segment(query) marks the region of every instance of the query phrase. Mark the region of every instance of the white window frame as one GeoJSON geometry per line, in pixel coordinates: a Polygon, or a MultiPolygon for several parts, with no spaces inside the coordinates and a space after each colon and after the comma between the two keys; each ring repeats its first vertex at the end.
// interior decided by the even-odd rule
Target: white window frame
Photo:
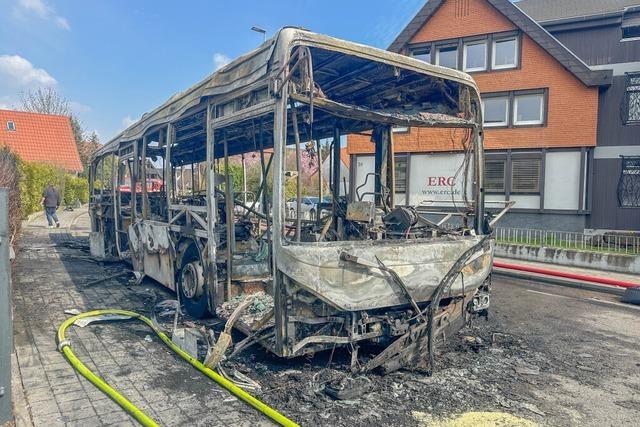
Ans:
{"type": "Polygon", "coordinates": [[[490,123],[484,122],[483,125],[485,127],[506,127],[509,125],[510,103],[509,94],[498,96],[493,96],[487,97],[482,100],[483,116],[483,122],[485,117],[485,102],[488,100],[503,99],[505,102],[505,107],[506,105],[505,112],[504,121],[500,122],[490,123]]]}
{"type": "Polygon", "coordinates": [[[487,60],[488,44],[486,39],[480,40],[472,41],[464,43],[463,50],[463,70],[466,72],[472,72],[487,71],[487,60]],[[485,48],[484,61],[484,65],[481,67],[477,67],[467,68],[467,50],[469,46],[481,45],[479,44],[483,44],[485,48]]]}
{"type": "Polygon", "coordinates": [[[392,132],[395,133],[408,133],[410,129],[408,126],[392,126],[392,132]]]}
{"type": "Polygon", "coordinates": [[[513,114],[512,121],[514,126],[540,125],[544,124],[545,118],[545,107],[546,101],[544,92],[540,92],[538,93],[531,93],[515,94],[513,104],[513,114]],[[518,106],[519,98],[525,97],[529,97],[531,96],[538,96],[541,98],[540,107],[540,119],[532,120],[524,120],[520,121],[517,119],[518,115],[518,106]]]}
{"type": "Polygon", "coordinates": [[[492,43],[492,70],[510,69],[518,67],[519,59],[519,40],[518,36],[512,36],[510,37],[506,37],[494,39],[492,43]],[[515,49],[514,64],[506,64],[496,65],[496,44],[500,42],[505,42],[508,41],[515,41],[515,49]]]}
{"type": "Polygon", "coordinates": [[[429,63],[431,62],[431,48],[429,47],[423,47],[421,48],[414,48],[410,50],[411,57],[424,62],[429,63]],[[423,56],[421,55],[427,56],[426,60],[424,60],[417,57],[419,56],[423,56]],[[419,52],[423,52],[424,53],[419,53],[419,52]]]}
{"type": "MultiPolygon", "coordinates": [[[[457,45],[444,45],[440,46],[436,46],[435,66],[436,65],[442,66],[440,64],[440,53],[441,49],[455,48],[456,50],[456,60],[455,67],[451,68],[452,69],[459,69],[459,50],[458,52],[459,46],[457,45]]],[[[445,67],[448,68],[450,67],[445,67]]]]}
{"type": "Polygon", "coordinates": [[[12,132],[16,131],[16,129],[15,122],[10,120],[6,122],[6,128],[7,130],[12,132]]]}
{"type": "Polygon", "coordinates": [[[640,9],[636,6],[631,6],[623,12],[621,27],[621,42],[637,41],[640,40],[640,34],[634,34],[625,37],[625,30],[630,29],[635,29],[636,33],[640,27],[640,9]]]}

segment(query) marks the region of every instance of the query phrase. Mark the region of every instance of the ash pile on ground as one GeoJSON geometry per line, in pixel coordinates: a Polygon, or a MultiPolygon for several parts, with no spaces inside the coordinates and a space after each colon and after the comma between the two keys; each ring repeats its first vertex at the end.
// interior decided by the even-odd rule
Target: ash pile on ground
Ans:
{"type": "MultiPolygon", "coordinates": [[[[259,321],[273,309],[274,305],[273,297],[265,292],[261,291],[248,295],[243,294],[232,297],[229,301],[225,302],[220,306],[216,308],[216,312],[217,316],[223,319],[228,319],[236,308],[247,298],[252,298],[252,302],[250,304],[241,314],[238,320],[246,325],[250,327],[259,321]]],[[[273,320],[266,324],[268,326],[273,325],[273,320]]]]}
{"type": "MultiPolygon", "coordinates": [[[[561,381],[568,378],[593,387],[599,386],[602,377],[617,375],[613,366],[606,362],[606,349],[592,346],[588,353],[579,353],[559,335],[550,346],[537,334],[517,335],[504,313],[500,313],[487,320],[476,320],[437,348],[434,373],[431,377],[420,371],[403,370],[384,376],[376,373],[354,374],[350,373],[350,353],[344,348],[320,352],[312,356],[289,359],[279,358],[256,344],[244,350],[233,358],[224,360],[221,364],[226,376],[239,383],[252,385],[246,390],[301,425],[319,425],[350,426],[390,424],[396,426],[435,425],[424,421],[424,413],[437,423],[468,412],[485,411],[507,413],[544,425],[574,425],[575,421],[567,411],[545,398],[561,387],[561,381]]],[[[180,327],[200,328],[204,333],[221,332],[225,322],[218,318],[195,320],[185,316],[180,319],[180,327]]],[[[158,321],[170,330],[175,307],[167,307],[159,311],[158,321]]],[[[258,298],[253,315],[262,312],[270,306],[258,298]]],[[[361,348],[360,355],[366,357],[377,353],[381,349],[361,348]]],[[[241,342],[246,336],[234,330],[233,343],[241,342]]],[[[151,297],[145,305],[149,308],[158,302],[151,297]]],[[[232,345],[226,355],[234,351],[232,345]]],[[[207,352],[204,346],[199,353],[207,352]]]]}
{"type": "MultiPolygon", "coordinates": [[[[548,420],[545,408],[538,407],[537,385],[549,386],[549,376],[540,373],[568,372],[566,363],[538,350],[535,345],[519,337],[499,331],[495,322],[481,320],[474,326],[467,327],[438,349],[433,376],[428,376],[422,372],[403,370],[384,376],[373,373],[365,374],[350,374],[350,353],[337,348],[329,366],[330,352],[322,352],[310,358],[278,359],[256,346],[232,360],[223,362],[225,369],[235,369],[259,382],[263,389],[256,396],[302,425],[325,425],[329,423],[336,426],[371,425],[418,425],[415,412],[427,413],[436,418],[444,418],[470,411],[492,411],[507,412],[543,424],[548,420]],[[340,399],[335,398],[336,391],[341,391],[344,396],[340,399]]],[[[581,378],[581,369],[592,369],[585,364],[575,368],[575,378],[581,378]]],[[[564,415],[555,413],[556,421],[564,415]]]]}

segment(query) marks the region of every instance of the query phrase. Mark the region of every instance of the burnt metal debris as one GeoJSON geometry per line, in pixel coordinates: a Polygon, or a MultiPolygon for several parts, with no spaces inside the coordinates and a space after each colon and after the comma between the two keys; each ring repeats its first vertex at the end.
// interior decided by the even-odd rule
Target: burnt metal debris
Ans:
{"type": "Polygon", "coordinates": [[[263,292],[260,309],[249,308],[235,320],[234,327],[248,335],[233,351],[233,355],[257,341],[280,357],[294,357],[344,345],[352,351],[352,370],[382,369],[385,373],[404,367],[422,366],[431,371],[434,342],[488,309],[493,246],[490,217],[485,211],[483,180],[482,112],[478,90],[473,80],[464,73],[427,64],[408,57],[294,28],[284,28],[273,38],[147,114],[96,152],[91,168],[92,253],[130,260],[137,274],[149,276],[175,292],[188,312],[198,318],[214,312],[226,320],[244,296],[263,292]],[[464,158],[456,177],[464,182],[462,200],[451,200],[449,210],[431,213],[420,206],[401,206],[397,203],[394,182],[394,126],[459,130],[464,158]],[[348,185],[341,175],[340,138],[349,134],[369,135],[376,162],[362,185],[348,185]],[[246,158],[255,158],[261,180],[257,192],[235,192],[231,161],[241,156],[244,177],[246,158]],[[319,165],[314,175],[317,201],[310,219],[302,211],[303,154],[319,165]],[[379,356],[361,362],[357,351],[363,344],[379,346],[379,356]],[[293,182],[296,195],[289,201],[285,193],[293,182]],[[328,177],[320,166],[329,163],[328,177]]]}

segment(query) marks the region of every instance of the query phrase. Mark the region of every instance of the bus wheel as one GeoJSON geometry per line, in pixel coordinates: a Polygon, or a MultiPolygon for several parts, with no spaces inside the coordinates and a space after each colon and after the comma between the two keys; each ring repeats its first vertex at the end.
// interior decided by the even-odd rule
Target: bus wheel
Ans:
{"type": "Polygon", "coordinates": [[[205,317],[209,314],[208,305],[208,293],[204,277],[203,267],[197,255],[184,259],[182,268],[179,273],[178,290],[181,302],[183,303],[186,310],[190,315],[196,318],[201,318],[205,317]]]}

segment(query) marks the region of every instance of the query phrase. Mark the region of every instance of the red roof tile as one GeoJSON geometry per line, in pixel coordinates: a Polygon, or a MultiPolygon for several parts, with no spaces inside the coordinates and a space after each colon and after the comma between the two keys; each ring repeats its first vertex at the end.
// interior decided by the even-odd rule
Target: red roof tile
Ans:
{"type": "Polygon", "coordinates": [[[340,156],[341,160],[347,168],[350,168],[350,156],[347,147],[342,147],[340,150],[340,156]]]}
{"type": "Polygon", "coordinates": [[[65,116],[41,114],[9,110],[0,110],[0,146],[6,145],[22,159],[26,161],[39,162],[58,166],[70,171],[82,171],[82,166],[73,134],[69,118],[65,116]],[[6,122],[14,122],[16,131],[9,130],[6,122]]]}

